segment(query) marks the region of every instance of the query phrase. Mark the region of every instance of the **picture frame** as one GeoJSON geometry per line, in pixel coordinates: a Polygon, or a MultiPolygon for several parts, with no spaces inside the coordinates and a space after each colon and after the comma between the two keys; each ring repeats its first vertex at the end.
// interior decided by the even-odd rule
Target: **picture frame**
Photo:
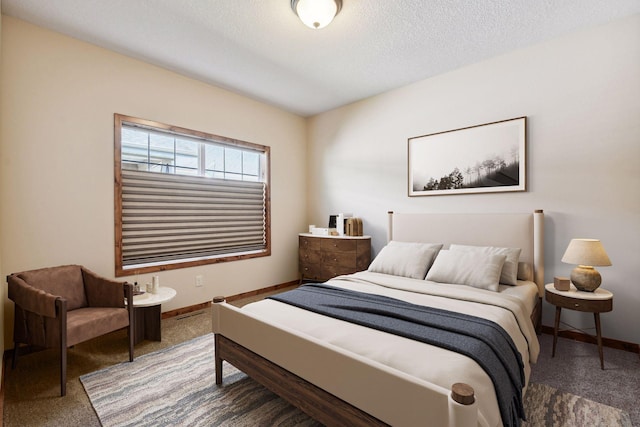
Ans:
{"type": "Polygon", "coordinates": [[[408,138],[408,197],[480,193],[526,191],[526,116],[408,138]]]}

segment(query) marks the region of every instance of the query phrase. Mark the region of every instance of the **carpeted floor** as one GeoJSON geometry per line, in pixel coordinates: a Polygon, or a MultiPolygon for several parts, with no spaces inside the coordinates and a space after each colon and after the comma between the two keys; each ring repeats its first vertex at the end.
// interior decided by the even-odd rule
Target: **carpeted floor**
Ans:
{"type": "Polygon", "coordinates": [[[541,353],[537,364],[532,366],[531,382],[547,384],[560,390],[611,406],[621,409],[629,413],[633,426],[640,426],[640,358],[638,354],[630,352],[608,348],[603,348],[605,369],[601,370],[597,345],[559,338],[555,357],[551,359],[551,352],[553,339],[551,335],[544,334],[539,337],[541,348],[541,353]]]}
{"type": "MultiPolygon", "coordinates": [[[[160,425],[203,427],[224,425],[229,426],[296,426],[317,427],[319,424],[263,387],[229,364],[224,363],[224,382],[222,387],[212,384],[215,368],[211,355],[214,350],[214,339],[211,333],[168,348],[139,357],[134,363],[122,363],[79,377],[103,426],[108,427],[152,427],[160,425]]],[[[525,426],[570,426],[600,425],[630,427],[630,421],[627,412],[567,393],[564,393],[544,384],[531,383],[524,399],[524,405],[528,420],[525,426]]]]}
{"type": "MultiPolygon", "coordinates": [[[[117,331],[102,337],[77,345],[68,351],[68,368],[67,395],[63,399],[59,395],[59,358],[55,351],[47,350],[21,357],[15,370],[11,370],[11,358],[7,359],[4,370],[5,379],[4,426],[81,426],[86,427],[101,426],[79,379],[81,375],[87,374],[128,360],[128,348],[126,331],[117,331]]],[[[211,332],[211,322],[210,311],[202,311],[195,315],[162,320],[162,342],[144,341],[135,346],[135,358],[191,339],[211,332]]]]}
{"type": "MultiPolygon", "coordinates": [[[[55,352],[45,351],[24,356],[20,359],[16,369],[12,370],[8,362],[5,368],[4,426],[100,426],[99,422],[81,383],[79,377],[127,360],[127,344],[125,331],[119,331],[101,338],[75,346],[69,353],[67,397],[59,398],[58,359],[55,352]]],[[[533,366],[532,382],[550,385],[557,389],[585,397],[594,401],[625,410],[630,414],[633,425],[640,426],[640,412],[637,403],[640,392],[640,361],[637,354],[605,348],[605,371],[600,371],[597,348],[593,345],[560,339],[556,358],[550,359],[551,336],[540,336],[542,351],[539,363],[533,366]]],[[[162,328],[163,338],[162,343],[145,341],[136,346],[136,357],[180,343],[211,332],[211,322],[209,310],[192,315],[163,320],[162,328]]]]}

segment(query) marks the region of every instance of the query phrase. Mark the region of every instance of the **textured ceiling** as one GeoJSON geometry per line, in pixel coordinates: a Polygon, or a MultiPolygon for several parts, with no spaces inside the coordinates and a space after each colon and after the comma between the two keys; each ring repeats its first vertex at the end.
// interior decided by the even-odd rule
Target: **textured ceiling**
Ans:
{"type": "Polygon", "coordinates": [[[3,13],[175,71],[180,73],[251,97],[304,116],[312,115],[398,87],[551,38],[640,12],[640,0],[388,0],[344,0],[342,10],[329,27],[319,30],[312,30],[304,26],[290,8],[289,0],[1,0],[3,13]]]}

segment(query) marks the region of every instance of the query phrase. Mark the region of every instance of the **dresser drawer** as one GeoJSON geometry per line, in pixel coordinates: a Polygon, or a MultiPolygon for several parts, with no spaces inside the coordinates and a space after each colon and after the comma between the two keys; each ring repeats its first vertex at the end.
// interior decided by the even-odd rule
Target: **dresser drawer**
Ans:
{"type": "Polygon", "coordinates": [[[332,277],[328,271],[320,265],[316,265],[310,264],[302,265],[301,263],[300,269],[300,273],[303,278],[316,281],[326,281],[332,277]]]}
{"type": "Polygon", "coordinates": [[[326,253],[330,253],[345,252],[355,253],[357,246],[357,242],[353,240],[339,239],[324,239],[320,244],[322,248],[326,253]]]}
{"type": "Polygon", "coordinates": [[[578,311],[597,313],[612,311],[612,303],[613,299],[603,299],[599,300],[595,299],[589,300],[591,299],[574,298],[567,294],[566,296],[547,291],[545,294],[546,300],[556,306],[573,310],[578,311]]]}
{"type": "Polygon", "coordinates": [[[320,265],[323,261],[323,252],[318,249],[307,249],[299,248],[299,262],[302,264],[315,264],[320,265]]]}
{"type": "Polygon", "coordinates": [[[322,242],[317,238],[308,237],[304,236],[299,236],[299,250],[301,251],[306,250],[310,250],[314,249],[317,250],[321,248],[321,244],[322,242]]]}
{"type": "Polygon", "coordinates": [[[349,270],[353,272],[356,267],[356,259],[357,257],[355,251],[348,252],[327,252],[323,253],[322,261],[324,265],[328,267],[331,266],[338,268],[351,269],[349,270]]]}
{"type": "Polygon", "coordinates": [[[370,240],[368,236],[359,238],[347,237],[327,237],[308,235],[299,235],[299,269],[301,281],[305,279],[317,281],[325,281],[340,275],[350,274],[367,269],[370,262],[370,240]]]}

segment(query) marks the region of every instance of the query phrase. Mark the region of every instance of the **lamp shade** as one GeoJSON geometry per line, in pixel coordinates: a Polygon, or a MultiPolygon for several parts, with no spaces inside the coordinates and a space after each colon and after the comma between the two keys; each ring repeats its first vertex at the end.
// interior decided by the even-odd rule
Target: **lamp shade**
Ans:
{"type": "Polygon", "coordinates": [[[315,29],[319,29],[328,25],[334,18],[340,10],[342,5],[342,0],[291,0],[291,6],[293,10],[304,24],[309,27],[315,29]]]}
{"type": "Polygon", "coordinates": [[[612,266],[611,262],[600,240],[594,239],[572,239],[569,244],[562,258],[562,262],[572,264],[590,266],[612,266]]]}

